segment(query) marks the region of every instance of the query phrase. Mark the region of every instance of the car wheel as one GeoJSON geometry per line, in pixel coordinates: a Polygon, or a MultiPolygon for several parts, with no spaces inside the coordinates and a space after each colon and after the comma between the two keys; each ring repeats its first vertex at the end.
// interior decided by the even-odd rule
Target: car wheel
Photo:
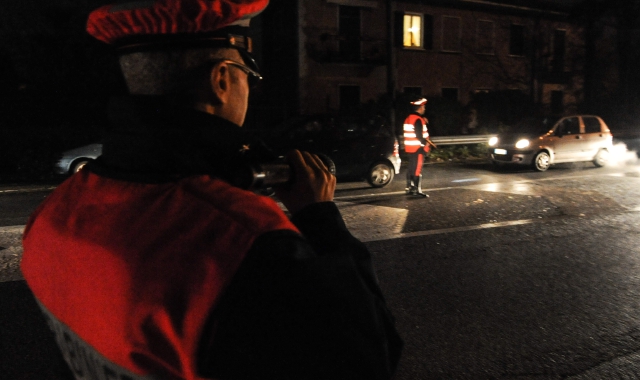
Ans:
{"type": "Polygon", "coordinates": [[[541,172],[546,171],[550,166],[550,157],[549,153],[545,151],[541,151],[534,157],[533,164],[534,169],[541,172]]]}
{"type": "Polygon", "coordinates": [[[386,186],[388,184],[393,180],[394,176],[394,169],[392,165],[388,163],[381,162],[373,165],[368,171],[367,180],[370,185],[377,188],[386,186]]]}
{"type": "Polygon", "coordinates": [[[604,149],[601,149],[596,155],[594,158],[593,162],[596,167],[602,167],[606,165],[608,163],[609,159],[609,154],[608,150],[604,149]]]}
{"type": "Polygon", "coordinates": [[[76,161],[75,161],[70,171],[70,174],[74,174],[81,170],[90,160],[86,159],[80,159],[76,161]]]}

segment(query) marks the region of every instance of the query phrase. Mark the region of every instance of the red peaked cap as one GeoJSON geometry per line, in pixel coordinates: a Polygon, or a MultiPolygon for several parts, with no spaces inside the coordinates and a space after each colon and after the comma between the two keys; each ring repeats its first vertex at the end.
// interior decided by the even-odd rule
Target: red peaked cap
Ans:
{"type": "Polygon", "coordinates": [[[104,6],[93,11],[89,16],[87,24],[87,32],[97,39],[118,48],[131,49],[160,48],[168,44],[183,46],[190,44],[198,46],[232,47],[251,52],[251,42],[247,36],[249,19],[264,10],[270,0],[143,0],[141,1],[132,1],[104,6]]]}

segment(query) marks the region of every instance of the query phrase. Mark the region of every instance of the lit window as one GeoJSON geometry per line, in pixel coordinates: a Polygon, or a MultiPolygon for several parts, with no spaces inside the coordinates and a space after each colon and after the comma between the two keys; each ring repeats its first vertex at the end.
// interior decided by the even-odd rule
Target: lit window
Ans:
{"type": "Polygon", "coordinates": [[[413,14],[405,14],[403,20],[403,47],[415,47],[419,48],[423,46],[422,43],[422,16],[413,14]]]}

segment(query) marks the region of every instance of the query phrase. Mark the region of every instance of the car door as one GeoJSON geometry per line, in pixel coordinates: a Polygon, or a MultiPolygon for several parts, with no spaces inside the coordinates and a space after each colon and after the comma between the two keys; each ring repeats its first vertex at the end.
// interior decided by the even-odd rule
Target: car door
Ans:
{"type": "Polygon", "coordinates": [[[610,134],[602,124],[600,119],[594,116],[582,116],[583,125],[584,125],[583,145],[582,147],[586,157],[585,159],[592,159],[600,149],[608,147],[610,138],[610,134]]]}
{"type": "Polygon", "coordinates": [[[331,145],[331,150],[328,154],[334,161],[336,165],[336,170],[342,176],[347,177],[359,174],[363,162],[368,151],[361,146],[368,140],[364,137],[365,133],[362,123],[354,120],[348,120],[342,119],[336,121],[335,128],[336,132],[331,145]]]}
{"type": "Polygon", "coordinates": [[[564,162],[579,161],[585,156],[585,152],[583,152],[583,135],[581,132],[580,120],[578,116],[573,116],[561,119],[554,128],[554,133],[552,137],[552,143],[555,155],[554,160],[556,162],[564,162]]]}
{"type": "Polygon", "coordinates": [[[352,151],[346,142],[345,134],[348,134],[349,126],[344,124],[341,120],[332,116],[322,116],[308,119],[301,123],[298,123],[295,128],[291,129],[288,136],[290,146],[298,149],[316,154],[322,154],[327,156],[334,162],[336,169],[336,175],[341,177],[349,174],[351,170],[350,166],[353,161],[350,157],[352,151]]]}
{"type": "Polygon", "coordinates": [[[308,151],[314,153],[318,153],[322,147],[322,136],[324,126],[322,120],[314,118],[293,122],[293,127],[289,128],[277,143],[279,146],[283,146],[289,149],[298,149],[302,151],[308,151]]]}

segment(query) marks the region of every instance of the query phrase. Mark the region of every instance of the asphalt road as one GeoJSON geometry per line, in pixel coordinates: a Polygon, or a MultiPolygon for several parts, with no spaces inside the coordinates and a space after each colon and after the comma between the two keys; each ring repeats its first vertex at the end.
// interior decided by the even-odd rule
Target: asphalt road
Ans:
{"type": "MultiPolygon", "coordinates": [[[[404,195],[402,177],[384,189],[373,189],[360,182],[340,184],[335,198],[351,231],[365,242],[374,256],[379,279],[406,345],[396,379],[640,379],[640,166],[634,161],[623,165],[598,169],[589,164],[561,165],[541,174],[519,169],[495,170],[485,163],[434,165],[425,167],[425,189],[431,197],[424,199],[404,195]]],[[[63,379],[64,368],[25,284],[11,268],[21,252],[14,245],[18,227],[0,227],[0,257],[13,255],[14,259],[0,263],[0,297],[0,373],[8,379],[63,379]]],[[[0,194],[0,212],[14,210],[1,224],[22,222],[48,190],[34,190],[30,193],[0,194]],[[20,212],[7,203],[30,205],[20,212]]]]}

